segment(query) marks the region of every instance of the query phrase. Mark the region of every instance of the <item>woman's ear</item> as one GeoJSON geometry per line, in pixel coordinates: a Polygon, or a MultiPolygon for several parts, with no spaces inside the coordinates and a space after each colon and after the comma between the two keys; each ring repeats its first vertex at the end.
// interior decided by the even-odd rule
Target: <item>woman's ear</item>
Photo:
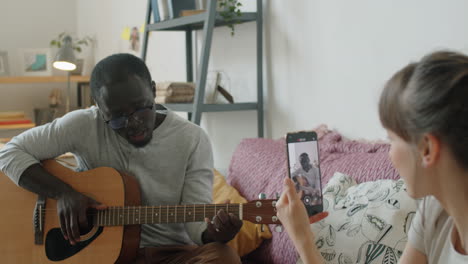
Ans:
{"type": "Polygon", "coordinates": [[[423,168],[427,168],[431,167],[438,161],[440,154],[440,139],[434,135],[429,133],[425,134],[424,134],[419,145],[419,151],[423,168]]]}

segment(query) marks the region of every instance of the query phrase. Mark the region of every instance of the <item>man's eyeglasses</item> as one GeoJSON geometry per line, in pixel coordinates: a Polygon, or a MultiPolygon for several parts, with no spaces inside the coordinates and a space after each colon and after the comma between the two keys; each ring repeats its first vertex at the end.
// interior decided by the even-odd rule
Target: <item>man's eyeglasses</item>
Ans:
{"type": "Polygon", "coordinates": [[[112,129],[116,130],[121,129],[127,127],[130,118],[132,118],[139,121],[147,114],[153,110],[154,106],[154,104],[150,105],[152,106],[148,106],[137,109],[133,112],[127,116],[122,116],[110,119],[111,120],[106,120],[105,123],[109,125],[112,129]]]}

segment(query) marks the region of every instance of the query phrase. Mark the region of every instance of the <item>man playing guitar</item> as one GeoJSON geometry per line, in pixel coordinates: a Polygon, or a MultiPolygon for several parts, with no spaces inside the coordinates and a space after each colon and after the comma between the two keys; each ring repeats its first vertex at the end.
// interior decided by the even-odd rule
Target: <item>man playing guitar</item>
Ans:
{"type": "MultiPolygon", "coordinates": [[[[49,173],[41,166],[40,161],[53,158],[68,152],[74,153],[77,161],[78,170],[83,171],[105,166],[128,173],[136,177],[140,185],[142,205],[206,204],[212,202],[213,161],[211,145],[207,135],[202,129],[161,106],[153,104],[156,93],[155,84],[144,62],[135,56],[127,54],[117,54],[108,57],[99,62],[93,71],[90,83],[92,96],[98,107],[73,111],[45,125],[33,128],[15,137],[0,150],[0,168],[10,179],[23,188],[35,193],[57,200],[57,209],[63,235],[72,245],[80,242],[80,229],[88,226],[86,214],[87,209],[92,208],[99,210],[106,209],[105,205],[75,190],[69,185],[49,173]]],[[[242,225],[242,221],[234,215],[219,209],[213,218],[200,222],[161,225],[142,224],[140,247],[135,263],[200,263],[217,263],[221,261],[228,263],[240,263],[239,256],[225,244],[237,234],[242,225]]]]}

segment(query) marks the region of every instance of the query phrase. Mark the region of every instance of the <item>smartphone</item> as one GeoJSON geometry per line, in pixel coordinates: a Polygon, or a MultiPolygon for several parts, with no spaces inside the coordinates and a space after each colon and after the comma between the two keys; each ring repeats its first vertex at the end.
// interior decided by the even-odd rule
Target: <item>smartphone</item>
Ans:
{"type": "Polygon", "coordinates": [[[311,216],[323,211],[323,203],[320,166],[319,161],[319,152],[317,134],[313,131],[299,131],[301,132],[287,133],[286,140],[288,159],[288,167],[289,177],[293,180],[297,192],[302,191],[301,199],[303,202],[309,216],[311,216]]]}

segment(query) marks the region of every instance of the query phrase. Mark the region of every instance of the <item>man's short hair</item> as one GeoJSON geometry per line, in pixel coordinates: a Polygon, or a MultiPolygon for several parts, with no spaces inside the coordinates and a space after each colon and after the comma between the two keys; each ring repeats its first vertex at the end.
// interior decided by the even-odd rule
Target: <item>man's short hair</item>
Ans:
{"type": "Polygon", "coordinates": [[[94,68],[92,72],[90,81],[91,95],[95,100],[101,97],[101,87],[106,86],[125,81],[131,76],[135,75],[139,77],[151,88],[151,84],[152,80],[151,75],[145,63],[139,58],[130,54],[121,53],[109,56],[100,61],[94,68]]]}

